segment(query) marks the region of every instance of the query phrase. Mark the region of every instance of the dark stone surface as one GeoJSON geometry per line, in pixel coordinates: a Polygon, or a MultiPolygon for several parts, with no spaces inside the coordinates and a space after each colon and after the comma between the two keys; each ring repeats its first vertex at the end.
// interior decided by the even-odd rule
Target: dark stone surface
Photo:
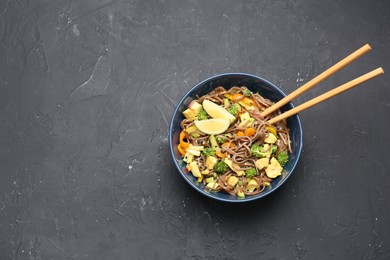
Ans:
{"type": "Polygon", "coordinates": [[[390,259],[390,162],[388,153],[390,120],[390,102],[389,73],[300,114],[304,129],[304,145],[302,157],[294,174],[280,190],[262,200],[241,205],[232,205],[213,201],[193,191],[178,174],[170,157],[167,141],[168,124],[175,105],[186,91],[202,79],[222,72],[245,72],[261,76],[273,82],[289,93],[368,41],[374,50],[296,100],[298,104],[379,66],[389,69],[390,19],[390,1],[311,1],[305,0],[283,1],[112,1],[96,0],[84,1],[2,0],[0,7],[0,259],[390,259]]]}

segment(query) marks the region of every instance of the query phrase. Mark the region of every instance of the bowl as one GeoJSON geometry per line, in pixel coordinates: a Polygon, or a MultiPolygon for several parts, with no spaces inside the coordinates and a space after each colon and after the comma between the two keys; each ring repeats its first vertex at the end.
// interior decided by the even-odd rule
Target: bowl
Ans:
{"type": "MultiPolygon", "coordinates": [[[[273,180],[271,184],[262,192],[258,194],[241,198],[222,192],[211,192],[205,189],[203,183],[199,183],[195,177],[186,169],[186,163],[182,161],[182,157],[177,148],[179,141],[179,135],[181,131],[180,123],[184,118],[182,112],[187,109],[190,102],[198,96],[204,95],[210,92],[218,86],[222,86],[226,89],[236,86],[245,86],[253,92],[257,92],[264,97],[274,102],[276,102],[286,96],[279,88],[269,81],[254,75],[243,73],[227,73],[213,76],[200,82],[186,93],[180,101],[175,109],[170,122],[169,135],[169,139],[170,151],[175,165],[177,169],[186,182],[197,191],[206,196],[213,199],[226,202],[243,202],[252,201],[266,196],[272,193],[284,184],[293,172],[301,154],[302,144],[302,129],[300,120],[298,114],[287,119],[287,125],[290,130],[291,145],[293,153],[289,155],[289,161],[284,167],[282,175],[273,180]]],[[[282,112],[293,108],[291,101],[280,109],[282,112]]]]}

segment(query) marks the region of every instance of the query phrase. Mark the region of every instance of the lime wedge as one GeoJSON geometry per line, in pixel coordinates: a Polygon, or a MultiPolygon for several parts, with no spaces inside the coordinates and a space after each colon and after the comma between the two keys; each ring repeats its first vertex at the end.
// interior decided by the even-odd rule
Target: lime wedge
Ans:
{"type": "Polygon", "coordinates": [[[210,119],[198,121],[199,120],[194,121],[196,127],[202,132],[209,135],[214,134],[220,134],[224,132],[229,128],[230,122],[228,119],[218,118],[213,118],[215,119],[210,119]]]}
{"type": "Polygon", "coordinates": [[[203,108],[207,113],[209,115],[213,118],[225,119],[229,120],[230,123],[234,122],[237,119],[225,109],[221,106],[218,105],[213,102],[206,99],[207,100],[204,100],[202,104],[203,108]]]}

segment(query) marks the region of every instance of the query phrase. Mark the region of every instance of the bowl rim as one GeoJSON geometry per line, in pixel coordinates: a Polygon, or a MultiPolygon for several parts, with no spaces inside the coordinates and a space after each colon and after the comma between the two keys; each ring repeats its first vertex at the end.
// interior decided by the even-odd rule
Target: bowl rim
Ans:
{"type": "MultiPolygon", "coordinates": [[[[299,148],[297,154],[297,159],[292,166],[291,169],[284,179],[283,179],[272,189],[258,194],[254,196],[246,197],[242,199],[233,200],[224,198],[217,197],[193,184],[185,175],[182,171],[180,167],[175,159],[174,147],[172,146],[173,138],[173,123],[175,116],[178,112],[180,105],[183,103],[190,93],[194,91],[206,82],[214,79],[219,77],[230,76],[246,76],[255,78],[260,80],[273,87],[277,91],[284,96],[287,96],[281,89],[271,82],[261,77],[252,74],[239,72],[230,72],[228,73],[216,74],[207,78],[203,80],[198,83],[185,93],[177,104],[173,113],[171,117],[169,128],[168,139],[171,157],[174,162],[176,168],[180,174],[185,180],[189,185],[202,194],[206,196],[215,200],[226,202],[235,203],[239,203],[253,201],[258,199],[263,198],[268,195],[279,189],[290,176],[298,163],[301,154],[303,143],[302,139],[303,135],[303,131],[301,122],[300,118],[298,114],[295,115],[297,120],[299,132],[299,148]]],[[[286,104],[291,104],[293,109],[295,107],[293,103],[290,102],[286,104]]]]}

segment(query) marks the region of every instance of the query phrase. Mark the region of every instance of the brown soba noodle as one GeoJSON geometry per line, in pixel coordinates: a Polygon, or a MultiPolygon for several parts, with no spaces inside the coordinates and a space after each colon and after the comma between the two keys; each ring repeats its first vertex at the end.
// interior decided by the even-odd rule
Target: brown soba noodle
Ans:
{"type": "Polygon", "coordinates": [[[219,86],[211,92],[192,101],[187,110],[183,112],[185,117],[180,124],[182,131],[180,135],[180,142],[178,149],[187,165],[187,169],[204,184],[206,189],[215,192],[225,192],[239,197],[243,197],[257,194],[263,191],[277,176],[281,175],[283,167],[288,160],[288,155],[291,151],[289,131],[285,120],[271,125],[266,122],[280,113],[279,109],[263,119],[260,112],[274,104],[270,100],[263,98],[260,94],[251,92],[244,86],[240,87],[235,86],[227,90],[223,87],[219,86]],[[226,130],[221,133],[210,134],[196,126],[198,122],[213,119],[210,109],[206,109],[204,103],[205,99],[221,107],[235,117],[226,130]]]}

